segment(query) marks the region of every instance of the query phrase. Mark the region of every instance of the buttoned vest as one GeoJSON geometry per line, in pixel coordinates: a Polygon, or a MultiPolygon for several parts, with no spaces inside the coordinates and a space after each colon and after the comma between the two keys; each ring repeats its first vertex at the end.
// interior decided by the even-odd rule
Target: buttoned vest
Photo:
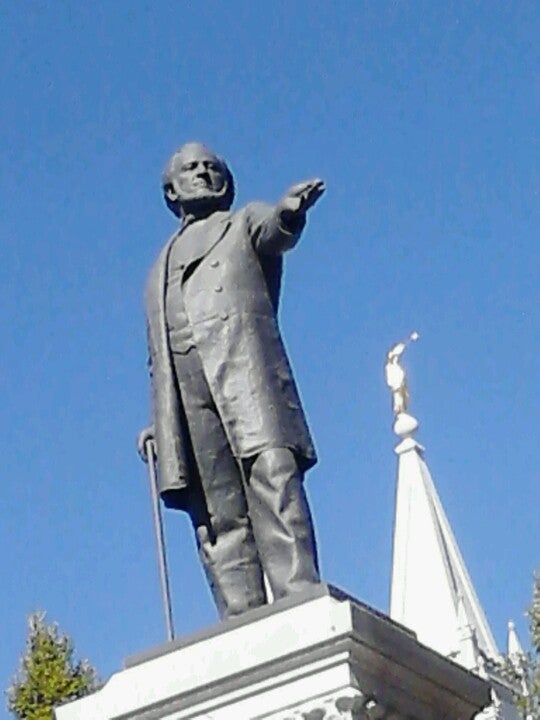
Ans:
{"type": "Polygon", "coordinates": [[[186,354],[195,344],[190,325],[186,314],[182,291],[182,279],[184,268],[182,259],[184,254],[180,245],[184,239],[181,234],[173,243],[168,260],[166,294],[165,305],[166,319],[170,349],[174,353],[186,354]]]}

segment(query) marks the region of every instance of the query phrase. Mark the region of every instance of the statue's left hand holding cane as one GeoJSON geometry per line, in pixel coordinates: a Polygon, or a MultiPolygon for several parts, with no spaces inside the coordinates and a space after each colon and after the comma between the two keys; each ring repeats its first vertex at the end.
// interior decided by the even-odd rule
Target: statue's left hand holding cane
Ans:
{"type": "Polygon", "coordinates": [[[170,641],[174,639],[174,631],[166,553],[162,518],[157,479],[157,461],[154,426],[149,426],[141,431],[137,440],[137,449],[142,460],[147,463],[151,490],[153,516],[158,554],[161,587],[167,631],[167,639],[170,641]]]}

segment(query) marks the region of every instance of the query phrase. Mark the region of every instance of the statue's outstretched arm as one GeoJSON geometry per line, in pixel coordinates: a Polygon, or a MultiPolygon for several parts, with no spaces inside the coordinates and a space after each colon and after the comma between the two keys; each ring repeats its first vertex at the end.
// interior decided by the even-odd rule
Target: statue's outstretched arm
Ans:
{"type": "Polygon", "coordinates": [[[256,208],[266,208],[266,214],[252,224],[254,245],[257,251],[263,254],[279,254],[291,249],[295,246],[305,225],[306,213],[317,201],[326,190],[323,181],[319,179],[314,179],[297,184],[290,188],[284,195],[275,207],[255,204],[256,208]]]}

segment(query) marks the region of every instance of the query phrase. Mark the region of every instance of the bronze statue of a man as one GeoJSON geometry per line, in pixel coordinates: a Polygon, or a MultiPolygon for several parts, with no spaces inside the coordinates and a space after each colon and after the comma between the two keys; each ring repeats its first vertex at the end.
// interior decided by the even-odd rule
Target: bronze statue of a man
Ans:
{"type": "Polygon", "coordinates": [[[316,455],[281,338],[277,320],[283,253],[296,245],[305,223],[306,213],[325,191],[323,181],[316,179],[293,186],[275,206],[255,202],[233,212],[234,182],[226,163],[203,145],[189,142],[174,154],[163,173],[163,191],[168,208],[182,221],[179,229],[164,247],[150,273],[146,291],[150,372],[153,396],[153,425],[139,435],[140,452],[149,438],[155,441],[160,494],[166,506],[187,511],[194,527],[201,560],[221,617],[232,617],[267,602],[263,577],[264,571],[276,600],[320,581],[312,522],[303,486],[303,473],[316,463],[316,455]]]}

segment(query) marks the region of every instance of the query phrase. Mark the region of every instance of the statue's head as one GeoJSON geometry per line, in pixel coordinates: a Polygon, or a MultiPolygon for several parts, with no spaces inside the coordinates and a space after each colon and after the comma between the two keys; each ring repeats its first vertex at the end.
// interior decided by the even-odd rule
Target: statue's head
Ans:
{"type": "Polygon", "coordinates": [[[170,159],[162,176],[162,184],[165,201],[170,210],[178,217],[204,217],[218,210],[228,210],[233,203],[235,191],[233,177],[225,161],[200,143],[191,142],[182,146],[170,159]]]}

